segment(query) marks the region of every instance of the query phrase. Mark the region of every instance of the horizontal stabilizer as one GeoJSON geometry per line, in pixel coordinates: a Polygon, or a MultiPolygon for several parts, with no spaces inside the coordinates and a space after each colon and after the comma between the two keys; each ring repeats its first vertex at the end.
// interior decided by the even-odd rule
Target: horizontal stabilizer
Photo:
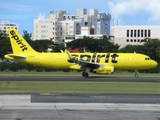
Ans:
{"type": "Polygon", "coordinates": [[[4,58],[9,58],[7,57],[18,59],[25,60],[26,58],[26,56],[24,56],[13,54],[8,54],[4,56],[6,57],[4,58]]]}

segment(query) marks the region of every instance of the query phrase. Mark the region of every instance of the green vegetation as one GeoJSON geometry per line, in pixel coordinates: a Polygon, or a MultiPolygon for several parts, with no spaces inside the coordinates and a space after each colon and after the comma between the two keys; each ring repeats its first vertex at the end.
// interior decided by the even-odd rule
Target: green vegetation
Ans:
{"type": "MultiPolygon", "coordinates": [[[[42,94],[69,93],[117,93],[127,93],[146,94],[160,94],[160,83],[147,83],[137,82],[139,83],[133,82],[91,82],[85,82],[85,78],[83,82],[48,82],[50,81],[45,82],[45,79],[42,83],[42,81],[35,82],[29,81],[23,81],[19,82],[13,81],[1,81],[0,84],[0,93],[38,93],[42,94]]],[[[0,76],[54,76],[73,76],[71,77],[77,76],[81,76],[81,72],[32,72],[34,71],[30,72],[22,71],[24,72],[0,72],[0,76]]],[[[112,75],[106,76],[106,81],[108,77],[126,77],[125,80],[128,77],[134,77],[134,73],[130,72],[124,72],[120,73],[116,73],[112,75]]],[[[140,77],[160,77],[160,74],[152,74],[140,73],[140,77]]],[[[96,74],[92,74],[89,76],[97,76],[96,74]]],[[[101,77],[101,76],[102,75],[98,76],[101,77]]],[[[139,79],[141,78],[136,78],[139,79]]]]}
{"type": "Polygon", "coordinates": [[[81,76],[81,72],[63,72],[57,71],[53,72],[55,71],[51,72],[39,72],[33,71],[29,72],[25,71],[22,71],[18,72],[0,72],[0,76],[81,76]]]}
{"type": "Polygon", "coordinates": [[[0,93],[43,93],[41,94],[48,93],[127,93],[146,94],[160,94],[160,83],[121,83],[117,82],[113,83],[109,82],[101,83],[103,82],[0,82],[0,93]]]}
{"type": "Polygon", "coordinates": [[[104,35],[104,36],[101,37],[103,38],[97,39],[93,38],[84,36],[84,38],[82,39],[77,39],[73,41],[67,43],[67,48],[71,48],[74,49],[78,48],[82,51],[86,50],[84,51],[95,52],[118,52],[119,46],[116,44],[115,46],[113,43],[109,42],[110,38],[104,35]]]}

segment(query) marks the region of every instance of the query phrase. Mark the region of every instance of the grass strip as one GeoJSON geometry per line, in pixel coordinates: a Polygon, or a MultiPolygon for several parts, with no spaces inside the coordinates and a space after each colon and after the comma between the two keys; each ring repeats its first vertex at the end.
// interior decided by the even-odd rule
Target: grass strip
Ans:
{"type": "Polygon", "coordinates": [[[130,83],[108,82],[104,83],[100,82],[96,83],[98,82],[0,82],[0,93],[75,93],[73,92],[78,93],[127,93],[146,94],[160,94],[160,83],[130,83]]]}

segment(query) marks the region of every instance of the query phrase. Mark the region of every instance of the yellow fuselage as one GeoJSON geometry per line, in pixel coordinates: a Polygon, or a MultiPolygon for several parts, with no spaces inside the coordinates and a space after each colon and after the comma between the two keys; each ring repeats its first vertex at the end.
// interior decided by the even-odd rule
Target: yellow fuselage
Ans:
{"type": "MultiPolygon", "coordinates": [[[[79,60],[82,60],[98,64],[103,65],[110,66],[114,66],[114,69],[125,70],[136,70],[149,69],[154,67],[158,65],[157,64],[154,60],[152,60],[147,56],[142,54],[132,53],[91,53],[71,53],[71,55],[79,60]]],[[[6,55],[5,57],[9,59],[14,61],[21,62],[43,67],[57,69],[74,69],[74,67],[74,65],[76,70],[78,69],[80,70],[83,69],[79,67],[79,68],[75,66],[78,66],[78,65],[72,62],[67,61],[69,60],[67,53],[38,53],[40,52],[32,53],[29,52],[22,55],[21,54],[18,56],[24,56],[25,58],[26,59],[22,59],[10,57],[6,55]],[[73,67],[71,67],[72,65],[73,67]]]]}

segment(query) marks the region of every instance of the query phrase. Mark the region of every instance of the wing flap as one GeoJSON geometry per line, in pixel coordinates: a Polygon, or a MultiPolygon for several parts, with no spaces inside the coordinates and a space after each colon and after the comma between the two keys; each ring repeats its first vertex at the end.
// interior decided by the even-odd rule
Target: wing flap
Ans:
{"type": "Polygon", "coordinates": [[[80,60],[79,59],[78,64],[83,67],[93,68],[97,68],[101,65],[99,64],[93,63],[88,61],[80,60]]]}

